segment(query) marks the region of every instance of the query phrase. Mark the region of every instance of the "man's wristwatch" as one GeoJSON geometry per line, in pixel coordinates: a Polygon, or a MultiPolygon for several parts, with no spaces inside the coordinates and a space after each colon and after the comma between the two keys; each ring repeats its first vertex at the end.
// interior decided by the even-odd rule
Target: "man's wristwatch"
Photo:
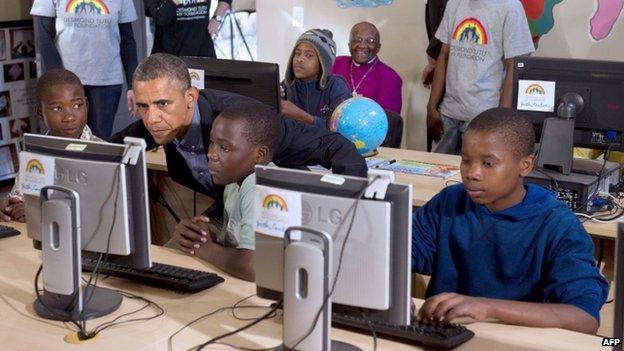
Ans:
{"type": "Polygon", "coordinates": [[[223,17],[219,15],[214,15],[211,19],[211,20],[215,20],[217,23],[221,24],[223,21],[223,17]]]}

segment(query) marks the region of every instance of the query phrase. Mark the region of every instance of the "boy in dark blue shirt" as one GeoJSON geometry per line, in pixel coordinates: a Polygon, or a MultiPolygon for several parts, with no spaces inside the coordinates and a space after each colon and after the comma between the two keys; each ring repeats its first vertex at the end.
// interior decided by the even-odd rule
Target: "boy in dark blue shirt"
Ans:
{"type": "Polygon", "coordinates": [[[595,333],[599,325],[599,312],[607,296],[608,284],[597,268],[593,254],[594,248],[589,236],[573,213],[547,189],[533,185],[524,185],[524,179],[532,170],[534,161],[533,150],[535,138],[531,122],[515,110],[503,108],[493,108],[482,113],[469,124],[463,140],[461,170],[463,184],[447,187],[413,215],[412,270],[431,275],[426,301],[418,312],[418,318],[426,322],[445,323],[463,315],[479,320],[491,318],[508,323],[528,326],[561,328],[588,333],[595,333]]]}

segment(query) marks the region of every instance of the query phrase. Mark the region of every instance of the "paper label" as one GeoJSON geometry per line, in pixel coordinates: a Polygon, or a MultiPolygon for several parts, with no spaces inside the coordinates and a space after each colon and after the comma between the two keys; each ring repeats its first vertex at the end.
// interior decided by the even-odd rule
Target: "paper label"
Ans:
{"type": "Polygon", "coordinates": [[[54,184],[55,166],[55,161],[53,157],[39,155],[28,152],[22,151],[19,156],[20,171],[19,176],[20,186],[23,194],[39,196],[42,187],[54,184]]]}
{"type": "Polygon", "coordinates": [[[331,174],[326,174],[319,180],[322,182],[338,185],[342,185],[345,181],[345,178],[337,175],[331,174]]]}
{"type": "Polygon", "coordinates": [[[88,145],[84,144],[71,143],[66,146],[65,150],[72,151],[84,151],[84,150],[87,146],[88,145]]]}
{"type": "Polygon", "coordinates": [[[533,111],[550,112],[554,112],[555,96],[555,82],[551,81],[519,80],[518,85],[518,89],[517,110],[533,111]]]}
{"type": "Polygon", "coordinates": [[[191,86],[192,86],[200,90],[206,89],[205,88],[205,74],[204,70],[198,69],[193,69],[189,68],[188,70],[191,78],[191,86]]]}
{"type": "Polygon", "coordinates": [[[301,193],[268,187],[264,186],[256,185],[255,189],[254,204],[254,215],[255,231],[264,234],[276,237],[283,238],[285,230],[292,226],[300,226],[302,223],[302,204],[301,193]]]}

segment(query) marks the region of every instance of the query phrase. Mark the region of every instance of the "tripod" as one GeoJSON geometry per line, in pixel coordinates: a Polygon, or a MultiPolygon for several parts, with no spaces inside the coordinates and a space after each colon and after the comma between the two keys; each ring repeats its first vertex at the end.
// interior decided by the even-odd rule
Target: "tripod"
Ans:
{"type": "MultiPolygon", "coordinates": [[[[220,33],[222,26],[229,22],[230,36],[229,40],[230,44],[230,52],[229,59],[235,59],[234,48],[234,28],[235,28],[242,41],[249,56],[251,61],[255,61],[250,48],[244,35],[241,28],[240,24],[237,20],[235,15],[239,12],[235,12],[228,10],[225,15],[223,21],[218,28],[220,33]]],[[[219,51],[223,56],[227,57],[224,51],[215,43],[214,45],[215,49],[219,51]]],[[[244,11],[250,13],[252,11],[244,11]]]]}

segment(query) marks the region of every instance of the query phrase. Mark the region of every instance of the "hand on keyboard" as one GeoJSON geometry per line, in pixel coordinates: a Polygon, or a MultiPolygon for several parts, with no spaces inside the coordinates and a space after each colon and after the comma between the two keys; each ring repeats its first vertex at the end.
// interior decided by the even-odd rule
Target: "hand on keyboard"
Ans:
{"type": "Polygon", "coordinates": [[[409,325],[396,325],[378,321],[365,319],[362,317],[334,312],[332,314],[332,322],[336,325],[344,325],[361,329],[363,332],[367,332],[371,327],[377,333],[391,336],[399,338],[415,343],[437,348],[441,348],[448,349],[456,347],[470,339],[474,336],[474,333],[463,326],[453,324],[439,325],[432,325],[415,322],[409,325]]]}
{"type": "Polygon", "coordinates": [[[455,293],[442,293],[431,297],[426,300],[419,310],[416,318],[419,322],[431,324],[448,324],[461,317],[468,317],[480,321],[485,320],[488,316],[489,305],[487,299],[463,295],[455,293]]]}

